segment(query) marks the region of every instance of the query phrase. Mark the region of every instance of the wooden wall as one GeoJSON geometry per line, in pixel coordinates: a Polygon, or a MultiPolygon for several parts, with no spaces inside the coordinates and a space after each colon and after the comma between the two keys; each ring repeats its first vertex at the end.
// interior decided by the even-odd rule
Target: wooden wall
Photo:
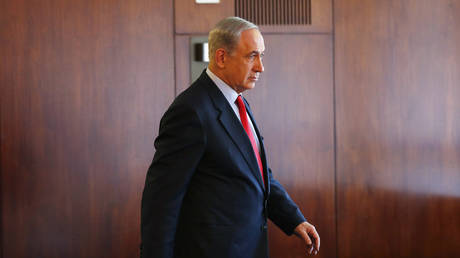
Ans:
{"type": "Polygon", "coordinates": [[[146,171],[153,154],[153,140],[157,130],[160,117],[174,97],[173,8],[170,0],[150,1],[60,0],[26,1],[1,1],[0,25],[1,139],[2,254],[4,258],[37,257],[138,257],[140,238],[140,200],[146,171]]]}
{"type": "MultiPolygon", "coordinates": [[[[459,44],[460,2],[453,0],[387,0],[312,0],[312,26],[304,27],[261,26],[266,46],[265,71],[255,89],[247,95],[266,141],[270,163],[276,178],[283,184],[311,222],[316,225],[323,240],[319,257],[458,257],[460,253],[456,247],[460,240],[460,106],[459,44]]],[[[153,143],[161,116],[174,97],[190,84],[189,43],[191,36],[204,36],[219,19],[233,14],[233,1],[222,1],[221,5],[196,5],[187,0],[123,1],[90,0],[74,1],[35,1],[17,0],[0,2],[0,97],[1,227],[0,250],[2,257],[138,257],[140,201],[146,171],[154,152],[153,143]]],[[[269,226],[271,258],[306,257],[301,241],[287,237],[274,226],[269,226]]]]}
{"type": "Polygon", "coordinates": [[[336,98],[337,162],[337,177],[338,257],[460,257],[458,246],[460,242],[460,101],[460,32],[457,28],[460,24],[460,1],[436,0],[381,1],[335,0],[335,76],[336,98]]]}

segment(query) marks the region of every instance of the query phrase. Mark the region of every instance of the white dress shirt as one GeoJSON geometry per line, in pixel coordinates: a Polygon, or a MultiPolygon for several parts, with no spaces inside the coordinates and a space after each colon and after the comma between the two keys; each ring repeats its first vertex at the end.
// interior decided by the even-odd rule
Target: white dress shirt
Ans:
{"type": "MultiPolygon", "coordinates": [[[[207,67],[206,72],[207,74],[216,85],[225,97],[232,108],[235,114],[240,121],[241,123],[241,119],[239,113],[239,109],[236,103],[235,103],[237,98],[239,94],[232,88],[223,81],[209,70],[207,67]]],[[[260,154],[260,144],[252,122],[248,114],[246,113],[252,132],[253,135],[255,139],[257,147],[259,151],[259,156],[260,154]]]]}

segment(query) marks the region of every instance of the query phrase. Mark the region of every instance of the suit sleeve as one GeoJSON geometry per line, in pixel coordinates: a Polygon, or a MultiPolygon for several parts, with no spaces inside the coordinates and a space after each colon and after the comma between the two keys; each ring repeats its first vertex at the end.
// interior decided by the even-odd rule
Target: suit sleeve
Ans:
{"type": "Polygon", "coordinates": [[[154,143],[156,150],[153,160],[148,170],[142,198],[141,213],[141,258],[172,258],[177,224],[183,199],[192,176],[203,154],[206,140],[199,117],[194,109],[185,105],[172,104],[161,120],[159,134],[154,143]]]}
{"type": "Polygon", "coordinates": [[[267,206],[269,219],[273,221],[274,223],[288,235],[291,235],[294,231],[294,230],[298,225],[306,220],[300,210],[290,197],[286,191],[277,180],[274,179],[271,172],[271,169],[269,169],[270,177],[270,194],[268,198],[268,202],[267,206]]]}

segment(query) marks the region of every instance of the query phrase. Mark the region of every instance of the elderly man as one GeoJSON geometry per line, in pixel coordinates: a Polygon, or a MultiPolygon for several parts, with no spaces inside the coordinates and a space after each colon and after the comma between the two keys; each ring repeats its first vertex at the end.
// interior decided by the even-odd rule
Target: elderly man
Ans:
{"type": "Polygon", "coordinates": [[[306,241],[308,254],[316,254],[320,246],[320,238],[315,228],[308,222],[280,184],[273,177],[268,165],[262,137],[247,103],[241,95],[244,91],[254,88],[259,76],[264,70],[262,60],[265,48],[263,38],[256,25],[237,17],[229,17],[219,22],[209,34],[209,48],[210,62],[208,67],[192,85],[175,99],[161,120],[159,135],[155,141],[156,152],[147,174],[142,200],[141,221],[142,240],[141,257],[147,258],[221,258],[230,257],[239,258],[268,258],[267,229],[267,217],[289,235],[294,234],[306,241]]]}

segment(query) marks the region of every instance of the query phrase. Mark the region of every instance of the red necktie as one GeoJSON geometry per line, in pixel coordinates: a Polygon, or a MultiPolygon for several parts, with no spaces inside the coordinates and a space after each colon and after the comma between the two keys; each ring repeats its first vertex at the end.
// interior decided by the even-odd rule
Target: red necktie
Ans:
{"type": "Polygon", "coordinates": [[[253,148],[253,150],[257,160],[264,185],[265,187],[265,182],[263,174],[263,168],[261,160],[257,146],[256,141],[254,137],[249,123],[245,105],[240,95],[239,94],[236,100],[236,103],[238,107],[240,116],[241,122],[247,134],[253,148]]]}

